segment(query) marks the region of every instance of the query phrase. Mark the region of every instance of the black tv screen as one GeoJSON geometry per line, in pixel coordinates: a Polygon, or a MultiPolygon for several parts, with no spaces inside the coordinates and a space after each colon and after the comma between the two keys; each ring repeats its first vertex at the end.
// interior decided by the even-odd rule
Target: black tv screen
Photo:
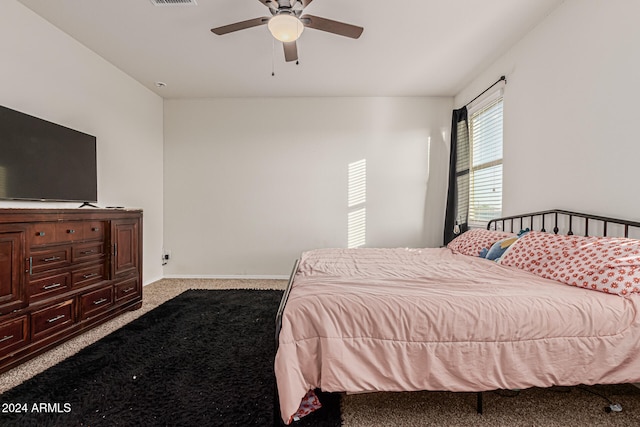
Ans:
{"type": "Polygon", "coordinates": [[[21,200],[64,201],[97,202],[97,180],[96,137],[4,107],[0,106],[0,199],[21,200]]]}

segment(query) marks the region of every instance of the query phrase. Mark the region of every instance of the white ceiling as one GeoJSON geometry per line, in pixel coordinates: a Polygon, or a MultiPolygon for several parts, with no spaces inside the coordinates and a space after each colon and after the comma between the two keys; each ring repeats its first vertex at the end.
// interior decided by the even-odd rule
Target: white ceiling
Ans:
{"type": "Polygon", "coordinates": [[[306,13],[365,27],[362,36],[356,40],[312,29],[305,30],[298,42],[299,64],[285,63],[281,44],[273,40],[265,25],[220,36],[210,33],[211,28],[262,16],[270,16],[268,9],[258,0],[197,0],[197,6],[154,6],[150,0],[18,0],[23,4],[164,98],[306,96],[453,96],[472,80],[475,75],[510,48],[564,0],[315,0],[305,9],[306,13]],[[161,90],[154,84],[159,80],[167,84],[161,90]]]}

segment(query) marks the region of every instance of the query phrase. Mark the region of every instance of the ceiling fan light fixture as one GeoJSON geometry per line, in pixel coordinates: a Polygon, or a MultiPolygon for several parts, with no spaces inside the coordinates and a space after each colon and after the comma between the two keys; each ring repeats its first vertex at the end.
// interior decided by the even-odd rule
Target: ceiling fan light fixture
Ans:
{"type": "Polygon", "coordinates": [[[273,37],[282,42],[292,42],[298,39],[304,30],[304,25],[297,17],[292,14],[284,13],[280,13],[271,18],[268,23],[268,28],[273,36],[273,37]]]}

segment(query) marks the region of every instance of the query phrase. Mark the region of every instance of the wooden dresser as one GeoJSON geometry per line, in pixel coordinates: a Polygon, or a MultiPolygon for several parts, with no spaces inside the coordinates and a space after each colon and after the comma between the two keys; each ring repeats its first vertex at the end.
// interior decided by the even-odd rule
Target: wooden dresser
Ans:
{"type": "Polygon", "coordinates": [[[0,373],[5,371],[46,350],[128,310],[140,308],[142,303],[142,210],[80,209],[0,209],[0,373]]]}

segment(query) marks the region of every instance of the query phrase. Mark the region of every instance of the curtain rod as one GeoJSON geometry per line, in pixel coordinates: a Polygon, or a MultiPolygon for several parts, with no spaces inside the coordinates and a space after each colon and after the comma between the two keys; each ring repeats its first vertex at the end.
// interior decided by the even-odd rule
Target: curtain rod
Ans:
{"type": "Polygon", "coordinates": [[[482,92],[466,104],[465,103],[465,107],[472,103],[479,98],[488,91],[500,82],[503,81],[504,81],[506,85],[506,77],[503,75],[495,82],[482,92]]]}

